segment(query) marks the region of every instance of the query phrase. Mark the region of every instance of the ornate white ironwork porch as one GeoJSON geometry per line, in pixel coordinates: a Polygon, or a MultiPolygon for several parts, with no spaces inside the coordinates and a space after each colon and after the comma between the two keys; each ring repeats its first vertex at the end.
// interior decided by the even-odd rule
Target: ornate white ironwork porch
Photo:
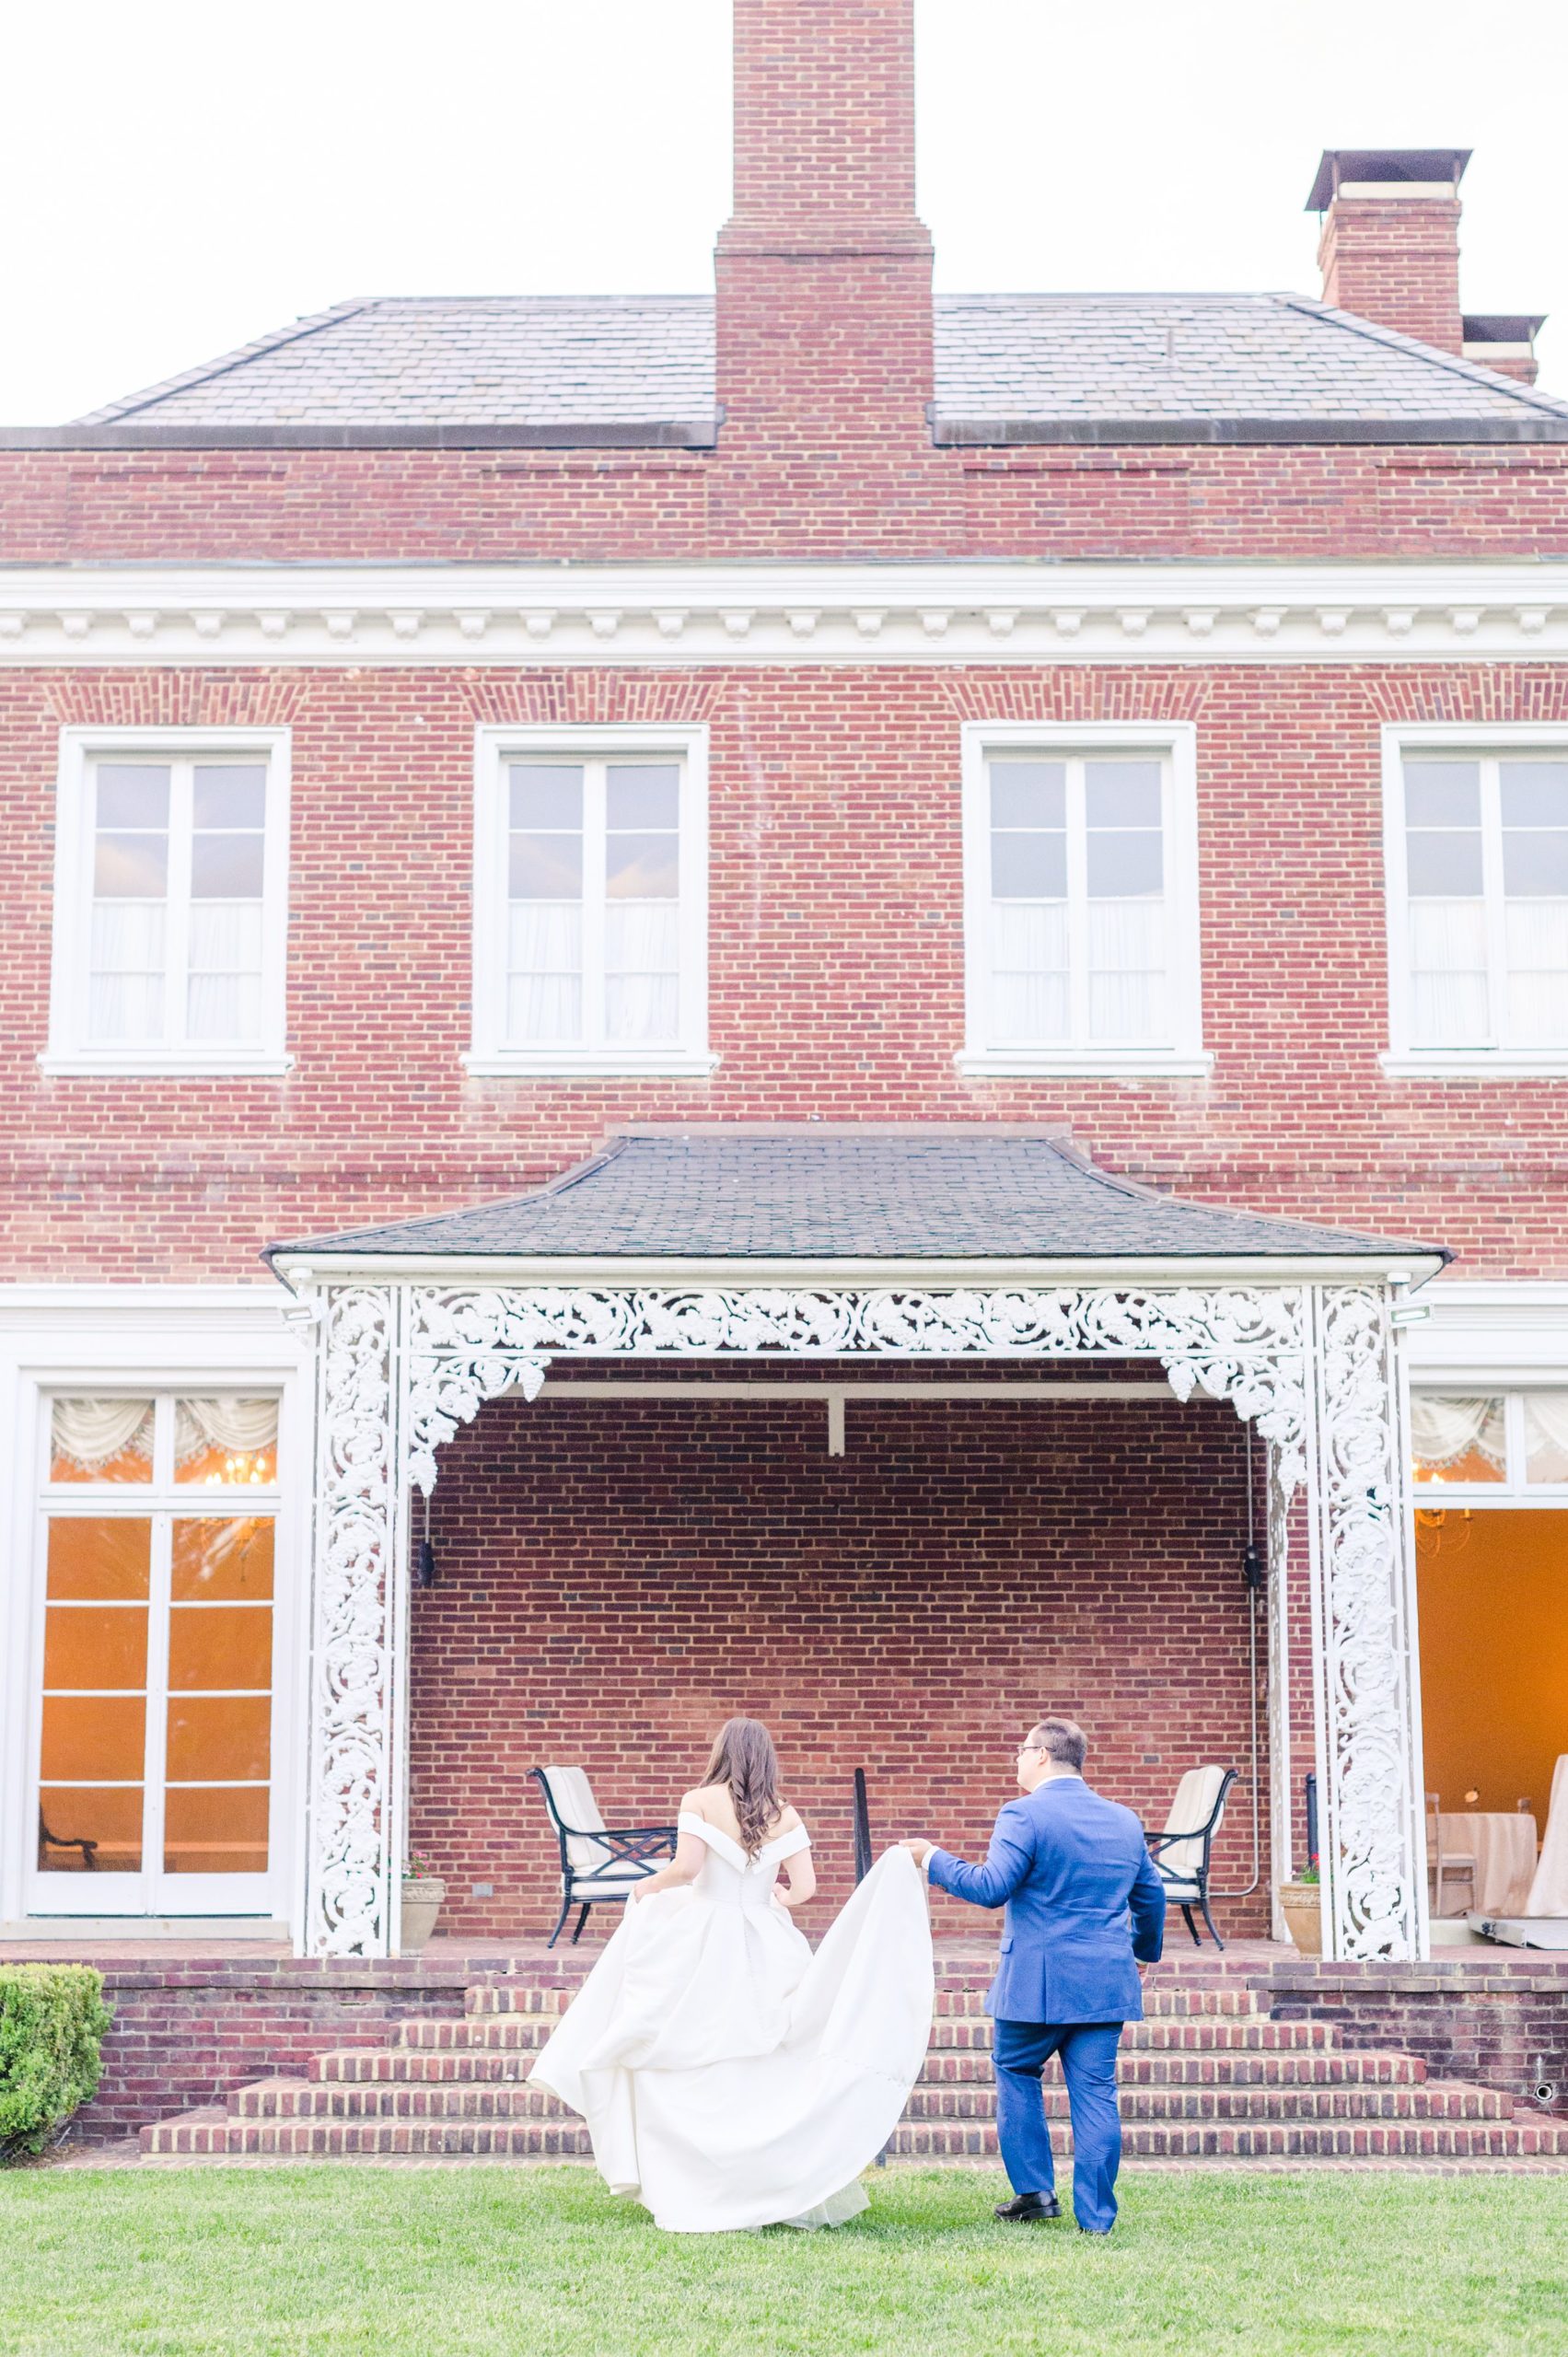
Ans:
{"type": "Polygon", "coordinates": [[[1428,1939],[1413,1581],[1406,1481],[1406,1422],[1394,1311],[1411,1271],[1374,1263],[1350,1279],[1256,1281],[1190,1283],[1139,1280],[1131,1267],[1113,1283],[974,1285],[781,1282],[746,1270],[687,1283],[469,1282],[392,1270],[311,1271],[304,1247],[290,1277],[319,1328],[319,1380],[313,1556],[306,1952],[330,1956],[396,1954],[403,1841],[410,1494],[434,1486],[441,1445],[489,1400],[515,1388],[534,1399],[553,1364],[583,1358],[795,1362],[1145,1360],[1162,1366],[1179,1399],[1205,1390],[1256,1427],[1269,1446],[1271,1768],[1275,1878],[1288,1870],[1291,1784],[1286,1543],[1292,1500],[1306,1498],[1326,1955],[1342,1957],[1415,1958],[1428,1939]]]}

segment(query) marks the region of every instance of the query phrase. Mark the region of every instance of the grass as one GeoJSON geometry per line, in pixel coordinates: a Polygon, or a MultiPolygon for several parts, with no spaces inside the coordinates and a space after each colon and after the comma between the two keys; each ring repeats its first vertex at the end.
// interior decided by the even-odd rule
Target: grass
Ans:
{"type": "Polygon", "coordinates": [[[1568,2177],[1153,2175],[1124,2179],[1122,2221],[1110,2242],[1089,2241],[1071,2226],[1003,2227],[989,2215],[1003,2181],[988,2172],[895,2170],[872,2182],[872,2210],[836,2234],[668,2237],[582,2169],[375,2170],[320,2166],[267,2169],[17,2171],[0,2178],[0,2350],[7,2357],[851,2357],[851,2351],[942,2357],[1140,2357],[1143,2351],[1308,2353],[1560,2352],[1568,2346],[1568,2177]]]}

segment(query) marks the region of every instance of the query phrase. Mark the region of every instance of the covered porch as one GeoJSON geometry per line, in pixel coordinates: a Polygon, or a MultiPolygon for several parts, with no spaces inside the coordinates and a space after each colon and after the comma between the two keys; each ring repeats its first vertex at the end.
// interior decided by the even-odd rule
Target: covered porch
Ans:
{"type": "Polygon", "coordinates": [[[455,1937],[522,1939],[552,1918],[550,1861],[529,1766],[581,1759],[645,1823],[698,1769],[714,1724],[744,1707],[775,1724],[798,1804],[848,1870],[850,1778],[866,1769],[877,1837],[926,1829],[977,1842],[1007,1785],[1020,1717],[1072,1706],[1090,1727],[1097,1781],[1159,1827],[1183,1768],[1214,1757],[1242,1771],[1215,1875],[1236,1933],[1268,1929],[1267,1894],[1302,1861],[1301,1776],[1317,1768],[1328,1956],[1416,1957],[1427,1938],[1415,1635],[1398,1329],[1402,1295],[1442,1264],[1439,1251],[1174,1201],[1107,1178],[1051,1133],[808,1127],[631,1132],[543,1191],[471,1212],[273,1248],[270,1257],[318,1343],[305,1951],[319,1956],[397,1956],[401,1864],[428,1851],[447,1873],[455,1937]],[[1264,1574],[1260,1601],[1242,1584],[1249,1497],[1264,1574]]]}

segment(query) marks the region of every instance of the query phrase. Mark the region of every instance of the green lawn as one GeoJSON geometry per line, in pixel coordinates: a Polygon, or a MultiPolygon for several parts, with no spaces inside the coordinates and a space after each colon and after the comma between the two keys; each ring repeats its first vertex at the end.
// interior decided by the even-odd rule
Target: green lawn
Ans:
{"type": "Polygon", "coordinates": [[[1568,2348],[1568,2178],[1131,2176],[1116,2237],[1091,2242],[1071,2225],[1010,2229],[990,2219],[1002,2180],[987,2172],[893,2170],[873,2180],[870,2212],[835,2234],[668,2237],[582,2169],[372,2170],[331,2166],[143,2172],[38,2169],[0,2177],[0,2349],[8,2357],[180,2357],[189,2352],[338,2357],[629,2357],[917,2352],[925,2357],[1134,2357],[1134,2352],[1560,2352],[1568,2348]]]}

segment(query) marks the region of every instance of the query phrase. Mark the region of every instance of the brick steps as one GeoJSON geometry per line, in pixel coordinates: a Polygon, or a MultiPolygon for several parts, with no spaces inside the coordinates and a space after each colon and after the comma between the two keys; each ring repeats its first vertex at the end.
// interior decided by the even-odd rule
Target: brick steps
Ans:
{"type": "MultiPolygon", "coordinates": [[[[1432,2078],[1417,2058],[1391,2051],[1342,2049],[1324,2022],[1270,2020],[1242,1980],[1213,1968],[1146,1988],[1149,2018],[1126,2033],[1121,2072],[1125,2150],[1131,2158],[1267,2163],[1342,2161],[1568,2165],[1568,2122],[1514,2111],[1511,2096],[1494,2089],[1432,2078]]],[[[493,1979],[469,1986],[460,2017],[409,2021],[389,2046],[330,2049],[311,2057],[307,2077],[269,2076],[237,2090],[228,2106],[187,2113],[141,2131],[145,2156],[191,2158],[394,2157],[529,2159],[588,2157],[587,2128],[552,2096],[529,2083],[534,2061],[582,1974],[552,1970],[550,1977],[493,1979]]],[[[968,1968],[939,1984],[930,2053],[889,2151],[896,2158],[985,2160],[997,2154],[983,1977],[968,1968]]],[[[1058,2150],[1071,2152],[1066,2090],[1053,2074],[1044,2091],[1058,2150]]]]}

